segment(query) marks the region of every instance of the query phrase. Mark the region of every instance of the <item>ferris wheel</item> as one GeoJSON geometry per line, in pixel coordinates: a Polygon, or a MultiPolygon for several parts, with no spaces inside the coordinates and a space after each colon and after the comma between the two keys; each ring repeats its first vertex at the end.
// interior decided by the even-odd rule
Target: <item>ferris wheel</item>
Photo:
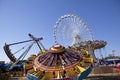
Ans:
{"type": "Polygon", "coordinates": [[[91,29],[89,27],[79,16],[71,14],[66,14],[68,15],[61,16],[56,22],[54,26],[54,36],[55,42],[56,44],[60,44],[66,47],[68,46],[72,46],[74,44],[79,43],[85,41],[91,40],[92,42],[93,38],[93,37],[91,29]]]}

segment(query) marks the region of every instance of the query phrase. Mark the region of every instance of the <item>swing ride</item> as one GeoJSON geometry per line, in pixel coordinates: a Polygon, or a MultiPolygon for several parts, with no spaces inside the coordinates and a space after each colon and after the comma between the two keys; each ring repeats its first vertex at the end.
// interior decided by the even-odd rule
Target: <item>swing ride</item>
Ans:
{"type": "Polygon", "coordinates": [[[33,44],[37,44],[37,45],[39,49],[39,53],[37,54],[33,54],[28,57],[24,65],[23,66],[25,70],[26,74],[27,72],[26,76],[28,79],[29,80],[81,80],[87,77],[91,71],[92,69],[92,65],[95,58],[94,51],[96,49],[102,48],[103,47],[107,44],[105,41],[93,40],[93,37],[91,29],[88,26],[80,17],[72,14],[66,14],[68,15],[61,16],[56,22],[54,28],[54,33],[55,45],[49,48],[51,49],[46,50],[42,44],[41,41],[43,38],[37,38],[30,34],[29,35],[31,39],[32,40],[28,40],[10,44],[6,44],[5,42],[4,50],[9,59],[12,61],[12,66],[9,68],[11,69],[18,63],[25,60],[24,59],[25,57],[33,45],[33,44]],[[27,47],[25,51],[17,57],[16,58],[15,54],[23,49],[24,49],[24,47],[19,50],[14,54],[13,54],[9,48],[14,45],[16,45],[24,43],[27,43],[30,42],[32,43],[27,47]]]}

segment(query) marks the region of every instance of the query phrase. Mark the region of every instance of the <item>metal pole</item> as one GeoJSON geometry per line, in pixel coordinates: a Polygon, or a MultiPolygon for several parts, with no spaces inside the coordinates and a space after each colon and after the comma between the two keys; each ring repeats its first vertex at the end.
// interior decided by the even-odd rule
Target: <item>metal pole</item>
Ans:
{"type": "Polygon", "coordinates": [[[42,51],[42,49],[39,44],[38,41],[43,39],[41,36],[41,39],[39,39],[35,37],[31,34],[29,32],[28,36],[29,34],[30,38],[32,38],[37,44],[40,50],[42,51]]]}
{"type": "MultiPolygon", "coordinates": [[[[8,44],[6,45],[10,45],[9,46],[18,44],[28,42],[33,41],[35,40],[25,40],[27,41],[15,42],[17,43],[8,44]]],[[[44,38],[40,37],[42,38],[37,38],[37,40],[42,40],[44,38]]]]}

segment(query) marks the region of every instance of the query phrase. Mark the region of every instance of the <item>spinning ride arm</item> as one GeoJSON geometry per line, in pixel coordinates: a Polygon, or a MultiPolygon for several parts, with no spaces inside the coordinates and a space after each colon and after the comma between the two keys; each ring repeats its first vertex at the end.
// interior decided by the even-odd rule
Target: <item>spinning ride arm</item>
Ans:
{"type": "MultiPolygon", "coordinates": [[[[5,42],[4,48],[3,46],[5,52],[8,57],[12,62],[16,62],[17,60],[13,53],[11,51],[9,47],[13,45],[24,43],[32,41],[35,41],[38,45],[38,41],[44,39],[42,37],[40,38],[36,38],[33,36],[32,35],[33,39],[32,40],[28,40],[14,43],[10,44],[6,44],[5,42]]],[[[29,36],[31,35],[30,33],[29,36]]],[[[20,54],[20,56],[21,56],[21,55],[20,54]]]]}

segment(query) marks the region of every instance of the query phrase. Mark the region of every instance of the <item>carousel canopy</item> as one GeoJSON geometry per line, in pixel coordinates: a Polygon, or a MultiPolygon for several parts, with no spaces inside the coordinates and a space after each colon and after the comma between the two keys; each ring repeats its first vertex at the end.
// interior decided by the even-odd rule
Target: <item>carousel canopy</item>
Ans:
{"type": "Polygon", "coordinates": [[[34,61],[34,68],[42,71],[52,72],[54,71],[69,70],[70,68],[74,68],[77,64],[78,66],[82,60],[82,57],[80,53],[76,51],[73,51],[58,44],[53,46],[48,50],[48,51],[38,56],[34,61]]]}
{"type": "Polygon", "coordinates": [[[88,40],[90,41],[86,41],[79,43],[77,43],[72,46],[74,46],[78,48],[82,48],[87,49],[88,48],[99,49],[105,47],[107,44],[107,42],[102,40],[92,40],[94,41],[88,40]]]}

